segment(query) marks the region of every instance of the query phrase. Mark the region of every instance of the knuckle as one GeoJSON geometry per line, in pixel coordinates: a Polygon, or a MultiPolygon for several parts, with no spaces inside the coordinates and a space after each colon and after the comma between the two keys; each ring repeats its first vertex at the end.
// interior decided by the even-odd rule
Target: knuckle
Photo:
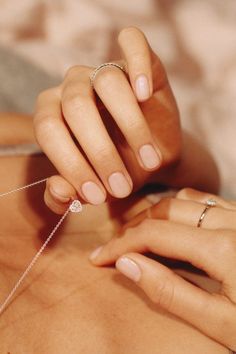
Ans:
{"type": "Polygon", "coordinates": [[[66,79],[77,74],[79,69],[79,66],[77,65],[73,65],[75,66],[70,67],[67,71],[65,75],[65,79],[66,79]]]}
{"type": "Polygon", "coordinates": [[[69,118],[71,116],[77,115],[81,113],[86,112],[87,109],[89,104],[90,104],[90,100],[88,97],[84,96],[83,97],[78,95],[79,94],[72,94],[65,96],[65,97],[62,102],[62,108],[65,118],[69,118]]]}
{"type": "Polygon", "coordinates": [[[36,101],[36,107],[40,106],[40,104],[45,102],[50,97],[54,96],[60,88],[59,85],[58,87],[54,87],[43,91],[40,93],[39,94],[36,101]]]}
{"type": "Polygon", "coordinates": [[[74,77],[86,71],[88,71],[89,67],[82,65],[75,65],[71,67],[67,70],[67,71],[65,75],[65,79],[66,81],[69,80],[74,77]]]}
{"type": "Polygon", "coordinates": [[[56,126],[56,118],[53,117],[53,116],[45,114],[36,114],[34,121],[34,126],[35,136],[38,143],[40,144],[44,142],[46,138],[50,136],[52,131],[54,131],[56,126]]]}
{"type": "Polygon", "coordinates": [[[173,308],[174,298],[174,286],[172,282],[167,277],[164,279],[156,279],[155,283],[150,293],[150,298],[154,303],[162,308],[167,309],[165,310],[169,311],[173,308]]]}

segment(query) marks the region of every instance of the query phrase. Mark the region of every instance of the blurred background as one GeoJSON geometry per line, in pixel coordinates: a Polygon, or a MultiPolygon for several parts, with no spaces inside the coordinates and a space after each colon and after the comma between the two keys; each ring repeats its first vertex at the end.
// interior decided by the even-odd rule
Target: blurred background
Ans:
{"type": "Polygon", "coordinates": [[[125,1],[119,0],[22,0],[18,3],[14,0],[0,0],[0,112],[11,112],[32,113],[35,100],[39,92],[60,82],[69,67],[76,64],[95,65],[120,57],[116,39],[117,35],[121,28],[131,25],[137,26],[144,31],[153,48],[161,58],[165,66],[180,109],[183,127],[197,136],[213,152],[221,170],[223,186],[222,191],[224,195],[236,198],[236,171],[236,146],[235,142],[236,118],[236,0],[131,0],[125,1]]]}

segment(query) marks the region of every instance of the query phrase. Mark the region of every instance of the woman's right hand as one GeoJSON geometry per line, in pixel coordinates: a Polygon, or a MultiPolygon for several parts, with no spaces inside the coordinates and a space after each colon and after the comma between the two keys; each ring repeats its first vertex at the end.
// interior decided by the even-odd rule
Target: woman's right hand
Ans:
{"type": "Polygon", "coordinates": [[[38,98],[34,122],[36,137],[43,150],[56,168],[59,174],[48,179],[45,195],[46,204],[54,211],[62,214],[68,206],[68,202],[77,195],[85,202],[93,204],[99,204],[104,202],[108,194],[116,198],[123,198],[129,195],[133,189],[142,185],[158,172],[165,173],[165,169],[174,165],[179,161],[181,153],[181,134],[178,110],[164,69],[159,59],[151,49],[143,33],[137,29],[132,27],[122,30],[119,35],[118,41],[123,53],[123,59],[118,61],[126,70],[127,76],[118,68],[109,66],[100,70],[95,77],[93,89],[89,80],[94,68],[83,66],[75,66],[68,71],[62,84],[44,92],[38,98]]]}

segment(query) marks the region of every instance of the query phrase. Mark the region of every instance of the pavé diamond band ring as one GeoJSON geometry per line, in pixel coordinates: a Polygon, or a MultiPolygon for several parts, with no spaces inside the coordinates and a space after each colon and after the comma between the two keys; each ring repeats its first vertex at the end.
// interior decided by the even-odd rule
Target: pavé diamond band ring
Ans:
{"type": "Polygon", "coordinates": [[[95,78],[99,71],[105,68],[111,66],[109,67],[114,67],[119,69],[123,71],[125,73],[126,73],[125,68],[122,66],[116,63],[110,62],[106,62],[108,63],[104,63],[95,68],[90,77],[91,86],[94,87],[94,82],[95,78]]]}

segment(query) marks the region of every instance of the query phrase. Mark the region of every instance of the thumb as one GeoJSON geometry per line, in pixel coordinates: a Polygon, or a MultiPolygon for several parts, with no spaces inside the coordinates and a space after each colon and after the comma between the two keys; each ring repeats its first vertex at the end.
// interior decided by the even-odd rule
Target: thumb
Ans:
{"type": "Polygon", "coordinates": [[[143,289],[146,294],[155,304],[197,327],[201,331],[205,334],[229,347],[232,347],[232,340],[235,334],[235,323],[231,323],[232,311],[236,312],[231,303],[225,300],[220,296],[213,295],[193,285],[176,274],[172,270],[157,262],[142,255],[134,253],[130,253],[119,258],[116,263],[117,269],[126,276],[137,283],[138,286],[143,289]],[[227,327],[225,325],[227,318],[227,327]]]}

